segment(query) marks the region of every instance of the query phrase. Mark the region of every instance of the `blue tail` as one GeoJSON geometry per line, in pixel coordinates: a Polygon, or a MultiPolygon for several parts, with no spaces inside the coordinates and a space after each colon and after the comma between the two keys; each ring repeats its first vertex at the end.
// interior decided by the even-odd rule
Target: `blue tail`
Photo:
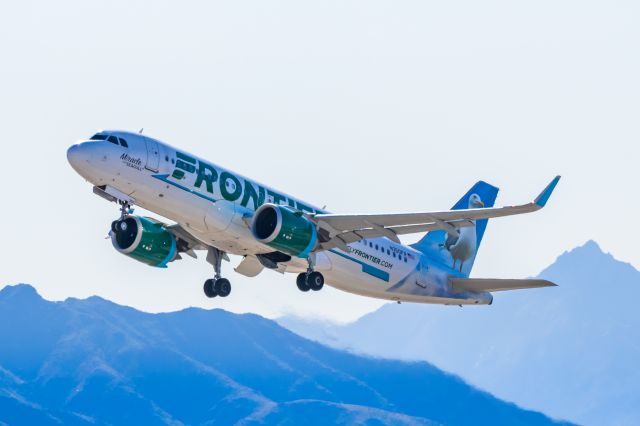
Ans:
{"type": "MultiPolygon", "coordinates": [[[[475,226],[460,228],[457,235],[452,235],[443,230],[431,231],[417,243],[411,246],[420,251],[431,261],[437,262],[467,277],[469,276],[474,261],[488,223],[487,219],[475,221],[475,226]]],[[[452,210],[487,207],[493,207],[498,193],[499,189],[483,181],[479,181],[453,206],[452,210]]]]}

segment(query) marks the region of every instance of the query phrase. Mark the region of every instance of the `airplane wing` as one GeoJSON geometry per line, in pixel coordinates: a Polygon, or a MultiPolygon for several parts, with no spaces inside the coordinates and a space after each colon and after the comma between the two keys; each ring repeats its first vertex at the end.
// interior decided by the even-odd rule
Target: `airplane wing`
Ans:
{"type": "Polygon", "coordinates": [[[187,231],[179,224],[172,225],[166,226],[167,231],[173,234],[176,238],[181,239],[187,243],[188,243],[190,249],[195,250],[207,250],[208,246],[204,244],[193,236],[187,231]]]}
{"type": "Polygon", "coordinates": [[[320,230],[321,249],[328,249],[334,247],[345,248],[347,244],[368,238],[386,237],[399,243],[398,235],[408,234],[436,230],[444,230],[450,233],[456,233],[459,228],[473,226],[473,220],[485,219],[522,214],[537,211],[545,206],[561,176],[556,176],[546,187],[533,202],[515,206],[492,208],[467,209],[418,213],[386,214],[354,215],[328,214],[318,214],[310,217],[318,226],[320,230]]]}
{"type": "Polygon", "coordinates": [[[176,238],[178,242],[179,246],[179,252],[183,252],[188,255],[194,258],[198,258],[194,251],[195,250],[208,250],[208,246],[204,244],[193,236],[187,231],[179,224],[171,225],[165,226],[168,232],[172,233],[176,238]]]}
{"type": "Polygon", "coordinates": [[[539,279],[475,279],[451,278],[449,282],[450,282],[452,289],[456,293],[468,291],[477,292],[488,292],[523,289],[558,286],[550,281],[539,279]]]}
{"type": "MultiPolygon", "coordinates": [[[[184,253],[192,257],[198,259],[195,250],[205,250],[209,251],[212,247],[204,243],[190,233],[180,224],[167,225],[153,218],[147,217],[151,220],[158,223],[162,223],[165,225],[165,229],[176,237],[178,246],[178,254],[177,258],[180,259],[180,253],[184,253]]],[[[230,259],[227,253],[223,253],[223,260],[230,261],[230,259]]],[[[209,255],[206,260],[210,262],[209,255]]]]}

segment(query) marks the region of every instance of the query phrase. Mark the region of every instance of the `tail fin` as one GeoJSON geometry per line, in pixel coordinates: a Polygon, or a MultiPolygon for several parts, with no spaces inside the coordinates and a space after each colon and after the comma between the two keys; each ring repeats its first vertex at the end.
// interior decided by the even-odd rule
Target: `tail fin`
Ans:
{"type": "MultiPolygon", "coordinates": [[[[460,228],[455,236],[443,230],[431,231],[417,243],[411,246],[423,253],[431,260],[438,262],[457,271],[464,276],[468,277],[474,262],[476,254],[480,246],[488,221],[487,219],[476,220],[475,226],[460,228]]],[[[456,210],[472,208],[493,207],[498,193],[499,189],[483,181],[479,181],[453,206],[452,210],[456,210]]]]}

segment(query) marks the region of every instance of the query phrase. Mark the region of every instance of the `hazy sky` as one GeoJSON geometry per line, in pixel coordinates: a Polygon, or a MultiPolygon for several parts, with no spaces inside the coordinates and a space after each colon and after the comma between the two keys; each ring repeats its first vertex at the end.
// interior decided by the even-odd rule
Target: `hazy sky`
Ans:
{"type": "Polygon", "coordinates": [[[640,267],[636,220],[640,215],[640,77],[640,3],[633,1],[453,1],[257,1],[201,2],[83,1],[5,2],[0,8],[0,124],[5,170],[0,189],[3,198],[0,285],[28,281],[49,299],[98,295],[149,311],[177,310],[188,306],[219,307],[238,312],[253,311],[270,317],[292,312],[348,320],[379,306],[381,302],[330,289],[303,295],[295,288],[295,276],[266,271],[254,280],[241,277],[224,264],[234,287],[231,298],[208,300],[202,294],[202,281],[213,273],[204,259],[173,262],[167,270],[155,270],[115,252],[105,237],[118,208],[91,194],[91,187],[67,165],[66,147],[100,128],[144,129],[146,133],[335,212],[404,212],[447,209],[479,178],[501,187],[498,205],[528,202],[556,173],[564,176],[546,210],[535,214],[491,221],[473,272],[473,276],[520,277],[535,275],[564,251],[593,238],[620,259],[640,267]]]}

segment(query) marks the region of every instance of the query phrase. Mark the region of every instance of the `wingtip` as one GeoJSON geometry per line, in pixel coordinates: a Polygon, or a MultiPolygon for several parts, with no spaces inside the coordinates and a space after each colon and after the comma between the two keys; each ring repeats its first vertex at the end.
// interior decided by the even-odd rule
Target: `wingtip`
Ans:
{"type": "Polygon", "coordinates": [[[555,283],[551,281],[544,279],[539,279],[535,280],[539,283],[539,287],[543,288],[544,287],[555,287],[559,286],[555,283]]]}
{"type": "Polygon", "coordinates": [[[547,186],[540,194],[535,200],[535,204],[541,208],[545,206],[554,190],[558,183],[561,177],[560,175],[557,175],[547,186]]]}

